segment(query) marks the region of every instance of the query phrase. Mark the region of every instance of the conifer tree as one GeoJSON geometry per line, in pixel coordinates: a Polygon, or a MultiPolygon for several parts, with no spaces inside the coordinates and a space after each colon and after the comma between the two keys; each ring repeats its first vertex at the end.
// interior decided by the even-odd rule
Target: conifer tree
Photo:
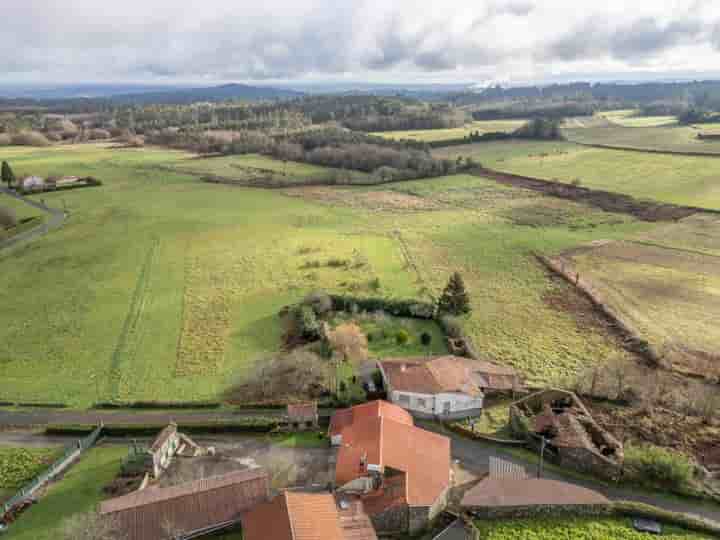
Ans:
{"type": "Polygon", "coordinates": [[[470,313],[471,309],[469,297],[463,279],[459,273],[455,272],[451,276],[438,303],[439,312],[454,315],[460,315],[470,313]]]}
{"type": "Polygon", "coordinates": [[[15,177],[13,172],[10,166],[7,161],[3,161],[0,174],[3,182],[7,183],[8,190],[15,181],[15,177]]]}

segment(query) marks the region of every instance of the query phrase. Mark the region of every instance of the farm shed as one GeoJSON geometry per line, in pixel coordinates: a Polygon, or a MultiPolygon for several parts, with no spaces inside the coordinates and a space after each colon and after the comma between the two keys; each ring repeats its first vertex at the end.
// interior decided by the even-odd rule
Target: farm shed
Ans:
{"type": "Polygon", "coordinates": [[[564,482],[539,478],[502,478],[488,477],[466,493],[462,500],[461,505],[465,510],[481,517],[489,518],[510,517],[530,517],[537,514],[560,513],[565,512],[593,514],[601,513],[609,508],[610,502],[606,497],[592,490],[564,482]]]}
{"type": "Polygon", "coordinates": [[[319,425],[319,419],[317,402],[291,403],[287,405],[286,414],[280,425],[281,429],[296,430],[317,429],[319,425]]]}
{"type": "Polygon", "coordinates": [[[532,394],[510,405],[510,425],[515,434],[527,439],[529,443],[537,447],[544,438],[546,443],[545,450],[548,456],[561,465],[565,465],[610,479],[617,479],[622,473],[624,457],[622,444],[598,424],[580,400],[574,393],[557,389],[549,389],[532,394]]]}
{"type": "Polygon", "coordinates": [[[116,517],[121,530],[129,540],[155,540],[168,537],[168,527],[176,534],[188,535],[206,530],[227,527],[238,523],[242,513],[269,499],[269,482],[267,473],[263,469],[255,468],[187,483],[167,488],[149,488],[103,502],[100,506],[100,514],[116,517]]]}
{"type": "Polygon", "coordinates": [[[359,501],[337,500],[331,493],[311,493],[292,491],[285,491],[270,501],[256,506],[242,517],[243,531],[243,539],[249,540],[378,540],[371,522],[359,501]]]}
{"type": "Polygon", "coordinates": [[[171,459],[174,457],[180,446],[180,438],[176,424],[172,423],[163,429],[148,450],[148,467],[152,472],[152,476],[157,479],[170,464],[171,459]]]}
{"type": "Polygon", "coordinates": [[[414,533],[422,529],[445,508],[451,480],[449,439],[416,427],[410,414],[402,408],[384,401],[374,401],[336,412],[331,420],[330,435],[333,446],[337,448],[335,471],[335,484],[339,493],[361,500],[377,531],[383,533],[406,532],[414,533]]]}
{"type": "Polygon", "coordinates": [[[482,410],[485,393],[513,391],[520,387],[520,379],[514,369],[485,361],[453,356],[442,356],[430,358],[392,358],[379,362],[378,366],[382,374],[388,397],[391,402],[402,407],[418,417],[425,418],[459,419],[479,415],[482,410]]]}

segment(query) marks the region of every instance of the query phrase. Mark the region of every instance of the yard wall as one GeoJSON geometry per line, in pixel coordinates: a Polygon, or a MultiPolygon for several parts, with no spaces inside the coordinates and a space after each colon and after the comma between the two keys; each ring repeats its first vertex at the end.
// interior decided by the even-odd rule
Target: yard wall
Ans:
{"type": "Polygon", "coordinates": [[[520,519],[535,518],[549,516],[593,516],[608,515],[613,512],[613,505],[609,503],[606,505],[550,505],[528,506],[496,507],[481,507],[468,509],[469,512],[481,519],[520,519]]]}

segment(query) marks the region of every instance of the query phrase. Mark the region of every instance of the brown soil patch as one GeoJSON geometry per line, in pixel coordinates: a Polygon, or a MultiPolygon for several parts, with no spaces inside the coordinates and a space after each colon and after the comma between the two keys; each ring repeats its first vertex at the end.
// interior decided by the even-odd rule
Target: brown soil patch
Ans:
{"type": "Polygon", "coordinates": [[[387,210],[394,211],[420,211],[436,209],[440,207],[436,202],[413,195],[386,190],[370,191],[361,191],[350,189],[313,186],[315,187],[302,187],[287,189],[283,191],[290,196],[299,197],[333,205],[340,204],[352,207],[383,211],[387,210]]]}
{"type": "Polygon", "coordinates": [[[624,407],[612,404],[586,400],[586,404],[599,424],[624,443],[649,444],[684,452],[695,457],[707,466],[720,466],[720,427],[707,425],[698,417],[688,416],[660,407],[649,408],[640,406],[628,406],[624,407]]]}
{"type": "MultiPolygon", "coordinates": [[[[503,184],[532,190],[551,196],[588,204],[609,212],[628,214],[644,221],[675,221],[706,210],[695,208],[639,200],[627,195],[603,191],[535,178],[511,174],[483,168],[476,170],[477,175],[494,180],[503,184]]],[[[710,213],[718,213],[711,211],[706,211],[710,213]]]]}

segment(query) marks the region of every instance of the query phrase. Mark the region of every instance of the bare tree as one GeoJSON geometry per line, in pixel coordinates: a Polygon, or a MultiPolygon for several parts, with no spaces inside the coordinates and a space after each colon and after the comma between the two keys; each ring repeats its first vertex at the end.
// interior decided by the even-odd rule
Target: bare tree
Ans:
{"type": "Polygon", "coordinates": [[[66,519],[63,523],[60,537],[64,540],[127,540],[128,536],[122,531],[118,519],[112,516],[103,516],[97,511],[92,511],[86,513],[76,514],[66,519]]]}
{"type": "Polygon", "coordinates": [[[344,360],[363,360],[367,358],[368,346],[367,338],[358,325],[354,323],[347,323],[339,325],[335,330],[328,332],[328,340],[332,348],[340,354],[341,354],[344,360]]]}

